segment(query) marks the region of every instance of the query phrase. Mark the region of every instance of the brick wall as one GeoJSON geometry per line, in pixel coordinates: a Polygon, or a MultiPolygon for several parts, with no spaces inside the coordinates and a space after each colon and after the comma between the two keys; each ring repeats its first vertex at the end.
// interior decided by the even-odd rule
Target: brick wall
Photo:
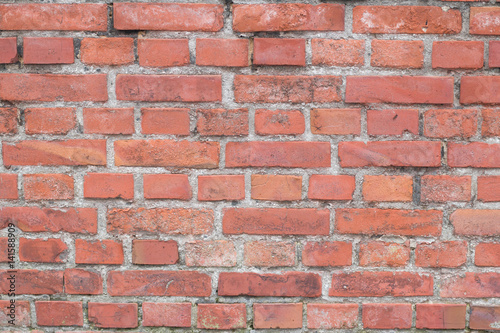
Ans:
{"type": "Polygon", "coordinates": [[[413,332],[420,329],[499,330],[500,322],[500,10],[495,2],[359,0],[297,3],[208,0],[204,3],[77,1],[3,1],[0,5],[0,128],[1,134],[0,189],[0,293],[0,327],[5,330],[76,331],[119,330],[156,333],[159,327],[180,327],[182,331],[279,328],[283,331],[400,329],[413,332]],[[16,328],[9,324],[11,276],[15,268],[16,328]]]}

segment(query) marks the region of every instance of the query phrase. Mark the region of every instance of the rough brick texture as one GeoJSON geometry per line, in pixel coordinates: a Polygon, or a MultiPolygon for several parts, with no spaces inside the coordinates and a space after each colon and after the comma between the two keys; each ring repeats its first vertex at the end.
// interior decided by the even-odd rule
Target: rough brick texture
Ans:
{"type": "Polygon", "coordinates": [[[409,332],[440,331],[487,332],[500,330],[500,10],[497,0],[463,0],[351,0],[227,0],[0,0],[0,296],[0,332],[211,332],[409,332]]]}

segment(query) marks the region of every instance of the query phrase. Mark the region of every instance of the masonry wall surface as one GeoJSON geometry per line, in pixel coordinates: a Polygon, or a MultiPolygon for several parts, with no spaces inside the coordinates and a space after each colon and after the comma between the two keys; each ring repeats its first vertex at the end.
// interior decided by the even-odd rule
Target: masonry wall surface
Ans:
{"type": "Polygon", "coordinates": [[[495,1],[386,0],[320,1],[183,1],[112,2],[108,1],[5,1],[0,1],[0,294],[0,330],[22,332],[104,331],[137,332],[198,332],[209,330],[308,332],[421,331],[500,331],[500,8],[495,1]],[[11,309],[15,299],[14,323],[11,309]]]}

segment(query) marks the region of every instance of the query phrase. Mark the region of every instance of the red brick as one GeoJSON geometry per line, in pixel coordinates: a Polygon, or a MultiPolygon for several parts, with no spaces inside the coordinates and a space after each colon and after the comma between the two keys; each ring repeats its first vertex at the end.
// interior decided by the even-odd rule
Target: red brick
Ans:
{"type": "Polygon", "coordinates": [[[419,115],[418,110],[411,109],[407,110],[396,109],[394,110],[367,110],[367,131],[369,135],[389,135],[400,136],[406,133],[410,133],[415,135],[419,135],[419,115]]]}
{"type": "Polygon", "coordinates": [[[134,127],[134,114],[133,108],[84,108],[83,113],[84,133],[89,134],[132,134],[135,132],[134,127]]]}
{"type": "Polygon", "coordinates": [[[363,200],[368,201],[397,202],[399,201],[404,202],[408,202],[412,201],[413,191],[413,180],[412,176],[406,175],[396,176],[398,175],[388,176],[382,175],[378,176],[372,175],[365,175],[363,181],[363,192],[362,190],[363,200]]]}
{"type": "Polygon", "coordinates": [[[330,167],[331,163],[331,148],[329,142],[307,142],[303,141],[281,142],[248,141],[246,142],[228,142],[226,146],[226,167],[230,168],[235,167],[273,167],[296,168],[313,168],[330,167]]]}
{"type": "Polygon", "coordinates": [[[454,100],[454,78],[443,76],[439,77],[433,76],[347,76],[346,83],[346,92],[345,99],[346,103],[387,103],[410,104],[452,104],[454,100]]]}
{"type": "Polygon", "coordinates": [[[8,166],[15,165],[45,165],[49,166],[58,165],[106,165],[106,144],[105,140],[78,140],[44,141],[27,140],[16,143],[9,143],[3,142],[2,148],[4,165],[8,166]]]}
{"type": "Polygon", "coordinates": [[[188,39],[145,39],[139,38],[137,44],[139,65],[146,67],[171,67],[188,65],[190,62],[188,39]]]}
{"type": "Polygon", "coordinates": [[[222,96],[221,75],[138,75],[118,74],[116,78],[116,96],[118,100],[158,102],[212,102],[221,101],[222,96]]]}
{"type": "Polygon", "coordinates": [[[456,34],[460,32],[462,27],[462,18],[459,10],[453,9],[446,9],[436,6],[357,6],[353,8],[353,33],[359,33],[426,34],[456,34]]]}
{"type": "Polygon", "coordinates": [[[20,229],[25,232],[49,232],[56,233],[62,231],[72,233],[90,233],[95,234],[97,231],[97,209],[93,208],[56,208],[56,209],[32,207],[4,207],[0,209],[0,225],[1,229],[5,228],[9,223],[13,223],[20,229]]]}
{"type": "Polygon", "coordinates": [[[251,199],[260,200],[288,201],[301,200],[302,193],[302,176],[284,175],[259,175],[255,174],[251,176],[251,199]]]}
{"type": "Polygon", "coordinates": [[[83,326],[83,309],[82,302],[52,301],[35,301],[37,320],[37,324],[40,326],[83,326]]]}
{"type": "Polygon", "coordinates": [[[27,200],[69,200],[74,198],[74,182],[73,177],[63,174],[32,174],[28,175],[24,175],[24,198],[27,200]]]}
{"type": "Polygon", "coordinates": [[[18,198],[18,175],[14,174],[0,173],[0,199],[15,200],[19,199],[18,198]]]}
{"type": "Polygon", "coordinates": [[[206,274],[194,271],[185,271],[141,270],[134,270],[132,271],[112,271],[108,273],[107,289],[110,296],[180,296],[207,297],[211,295],[211,277],[206,274]]]}
{"type": "Polygon", "coordinates": [[[201,109],[197,111],[197,123],[196,127],[199,134],[203,136],[243,136],[248,135],[249,130],[248,109],[235,109],[231,110],[221,109],[201,109]]]}
{"type": "Polygon", "coordinates": [[[376,272],[366,271],[364,272],[342,273],[334,273],[332,279],[332,286],[329,292],[329,296],[344,297],[380,297],[387,296],[398,297],[421,296],[433,296],[433,278],[431,275],[408,272],[390,272],[378,271],[376,272]]]}
{"type": "Polygon", "coordinates": [[[487,35],[500,35],[500,8],[496,7],[470,7],[470,23],[469,30],[470,34],[487,35]]]}
{"type": "Polygon", "coordinates": [[[410,259],[410,253],[411,251],[409,241],[402,244],[377,241],[360,242],[359,253],[359,266],[376,267],[399,267],[407,265],[410,259]]]}
{"type": "Polygon", "coordinates": [[[93,65],[124,65],[133,63],[135,59],[134,50],[134,38],[83,38],[82,43],[81,41],[80,55],[82,63],[93,65]]]}
{"type": "Polygon", "coordinates": [[[94,264],[117,265],[122,265],[124,258],[122,243],[112,240],[89,241],[81,239],[75,239],[75,264],[94,264]]]}
{"type": "Polygon", "coordinates": [[[216,39],[198,38],[196,41],[196,65],[201,66],[233,67],[244,67],[249,66],[249,41],[246,39],[216,39]]]}
{"type": "Polygon", "coordinates": [[[275,110],[257,109],[255,112],[255,133],[262,136],[267,135],[296,135],[303,134],[305,130],[305,120],[304,116],[300,110],[275,110]]]}
{"type": "Polygon", "coordinates": [[[273,267],[294,266],[296,262],[295,246],[294,242],[257,241],[256,241],[245,242],[244,249],[244,262],[246,266],[269,267],[273,267]]]}
{"type": "Polygon", "coordinates": [[[65,4],[21,3],[23,4],[4,4],[0,5],[0,30],[58,30],[81,31],[106,31],[108,18],[107,11],[107,5],[104,3],[99,4],[95,3],[65,4]]]}
{"type": "Polygon", "coordinates": [[[500,136],[500,110],[486,109],[482,109],[482,116],[483,120],[482,125],[482,136],[486,137],[495,136],[500,136]]]}
{"type": "Polygon", "coordinates": [[[114,27],[119,30],[154,30],[177,31],[219,31],[223,26],[223,6],[211,4],[167,3],[117,3],[113,5],[114,27]]]}
{"type": "Polygon", "coordinates": [[[341,92],[342,78],[338,76],[279,76],[257,75],[236,75],[234,79],[234,91],[235,101],[239,103],[248,102],[271,103],[277,103],[281,102],[286,103],[320,103],[337,102],[341,100],[341,92]]]}
{"type": "Polygon", "coordinates": [[[343,167],[358,167],[377,166],[386,167],[390,166],[405,167],[437,167],[441,166],[441,146],[440,142],[422,141],[389,141],[361,142],[340,142],[338,149],[340,164],[343,167]]]}
{"type": "Polygon", "coordinates": [[[224,234],[249,234],[272,235],[329,235],[329,218],[330,212],[326,209],[312,209],[306,208],[302,209],[284,208],[228,208],[223,210],[222,230],[224,234]]]}
{"type": "Polygon", "coordinates": [[[15,63],[18,61],[17,44],[17,37],[9,37],[5,38],[0,38],[0,50],[1,48],[0,57],[0,63],[2,64],[6,64],[15,63]]]}
{"type": "Polygon", "coordinates": [[[364,64],[365,40],[343,40],[321,39],[312,39],[311,43],[312,51],[312,65],[318,65],[335,66],[344,67],[361,66],[364,64]]]}
{"type": "Polygon", "coordinates": [[[62,263],[65,262],[67,254],[66,252],[68,249],[65,243],[60,239],[50,238],[46,240],[40,239],[29,239],[20,237],[19,240],[19,260],[26,262],[62,263]]]}
{"type": "Polygon", "coordinates": [[[243,175],[210,175],[204,176],[200,175],[198,178],[198,201],[239,200],[243,200],[245,197],[245,180],[243,175]]]}
{"type": "Polygon", "coordinates": [[[221,272],[219,275],[218,296],[262,296],[285,297],[319,297],[321,294],[321,279],[320,275],[314,273],[294,272],[289,271],[282,274],[263,274],[251,273],[221,272]]]}
{"type": "Polygon", "coordinates": [[[475,249],[475,266],[479,266],[500,267],[500,243],[479,243],[475,249]]]}
{"type": "Polygon", "coordinates": [[[236,266],[237,258],[237,252],[232,241],[219,240],[211,241],[203,241],[199,241],[187,242],[185,245],[185,261],[187,266],[216,267],[229,267],[236,266]]]}
{"type": "Polygon", "coordinates": [[[466,329],[466,304],[416,304],[416,329],[466,329]]]}
{"type": "Polygon", "coordinates": [[[308,303],[307,306],[307,327],[310,329],[352,329],[357,326],[358,312],[358,304],[330,304],[308,303]]]}
{"type": "Polygon", "coordinates": [[[491,202],[500,201],[500,176],[479,176],[477,179],[477,200],[485,202],[491,202]]]}
{"type": "Polygon", "coordinates": [[[421,200],[425,202],[438,202],[461,201],[471,201],[471,176],[460,176],[438,175],[424,175],[421,180],[421,200]]]}
{"type": "Polygon", "coordinates": [[[9,261],[9,257],[8,259],[9,253],[9,249],[12,257],[12,251],[15,251],[15,249],[12,249],[16,246],[15,245],[12,241],[11,243],[10,250],[8,244],[9,244],[8,239],[7,237],[0,237],[0,261],[1,263],[5,263],[9,261]]]}
{"type": "Polygon", "coordinates": [[[206,329],[229,330],[246,328],[246,304],[237,303],[235,304],[198,304],[197,328],[202,329],[206,329]]]}
{"type": "Polygon", "coordinates": [[[325,242],[307,242],[304,246],[302,253],[302,261],[305,266],[350,266],[352,263],[352,243],[336,241],[331,242],[323,241],[325,242]]]}
{"type": "Polygon", "coordinates": [[[500,67],[500,41],[495,41],[491,40],[493,41],[489,41],[489,67],[492,68],[496,67],[500,67]]]}
{"type": "Polygon", "coordinates": [[[462,274],[445,279],[441,281],[441,288],[440,297],[449,298],[447,297],[458,298],[495,298],[500,297],[500,288],[498,288],[498,282],[500,278],[500,273],[479,273],[465,272],[465,278],[462,274]]]}
{"type": "Polygon", "coordinates": [[[23,37],[23,58],[24,64],[70,64],[74,63],[74,53],[73,38],[62,38],[54,37],[50,38],[40,37],[23,37]]]}
{"type": "Polygon", "coordinates": [[[168,265],[175,264],[179,261],[179,256],[177,242],[172,240],[167,241],[155,240],[144,240],[134,239],[132,242],[132,263],[140,265],[168,265]]]}
{"type": "Polygon", "coordinates": [[[424,135],[428,137],[437,138],[446,138],[451,137],[470,138],[476,134],[478,125],[478,110],[472,109],[448,110],[439,109],[435,110],[429,110],[424,113],[424,135]]]}
{"type": "Polygon", "coordinates": [[[464,265],[467,259],[467,241],[436,241],[432,243],[421,243],[417,245],[415,252],[415,265],[421,267],[458,267],[464,265]]]}
{"type": "Polygon", "coordinates": [[[138,326],[138,307],[137,303],[102,303],[88,302],[88,319],[90,324],[100,328],[134,328],[138,326]]]}
{"type": "Polygon", "coordinates": [[[142,305],[143,317],[142,326],[168,327],[191,327],[191,303],[157,303],[145,302],[142,305]]]}
{"type": "Polygon", "coordinates": [[[317,175],[315,174],[310,176],[309,183],[308,198],[314,200],[352,200],[353,194],[355,190],[355,177],[347,175],[317,175]]]}
{"type": "Polygon", "coordinates": [[[141,108],[141,132],[144,134],[158,134],[181,135],[190,135],[190,126],[189,109],[179,108],[141,108]]]}
{"type": "Polygon", "coordinates": [[[368,304],[364,303],[362,306],[362,313],[363,327],[371,329],[408,329],[412,327],[412,304],[368,304]]]}
{"type": "Polygon", "coordinates": [[[343,234],[387,235],[424,236],[440,236],[442,227],[443,212],[436,210],[408,210],[386,209],[369,208],[363,209],[336,209],[336,231],[343,234]]]}
{"type": "Polygon", "coordinates": [[[101,74],[73,75],[51,74],[11,74],[5,73],[0,75],[0,99],[9,101],[44,102],[55,101],[76,102],[85,101],[104,102],[108,100],[107,87],[107,74],[101,74]]]}
{"type": "Polygon", "coordinates": [[[149,166],[166,167],[189,168],[217,168],[219,161],[220,142],[201,142],[185,141],[163,140],[118,140],[114,142],[115,154],[115,166],[149,166]]]}
{"type": "Polygon", "coordinates": [[[115,199],[113,198],[128,200],[132,200],[134,197],[134,180],[132,174],[94,173],[89,173],[84,176],[84,198],[105,199],[115,199]]]}
{"type": "Polygon", "coordinates": [[[30,108],[25,110],[25,132],[30,135],[35,134],[66,134],[76,127],[76,123],[75,108],[30,108]]]}
{"type": "Polygon", "coordinates": [[[448,145],[448,165],[451,167],[463,167],[486,168],[500,168],[500,144],[490,144],[482,142],[473,142],[464,144],[449,142],[448,145]]]}
{"type": "MultiPolygon", "coordinates": [[[[63,271],[26,269],[17,269],[16,276],[16,295],[44,295],[63,294],[63,271]]],[[[10,274],[7,270],[0,270],[0,294],[7,294],[10,287],[10,282],[7,280],[10,274]]]]}
{"type": "MultiPolygon", "coordinates": [[[[5,299],[7,300],[0,300],[0,325],[5,326],[30,326],[31,320],[30,307],[30,303],[27,301],[15,300],[15,310],[13,308],[7,308],[12,306],[11,304],[11,300],[5,299]],[[15,320],[14,325],[8,323],[13,319],[11,316],[15,316],[15,320]],[[11,313],[11,311],[15,311],[15,313],[11,313]]],[[[4,333],[12,332],[13,331],[8,331],[4,333]]]]}
{"type": "Polygon", "coordinates": [[[458,209],[450,215],[450,220],[455,229],[455,234],[460,235],[492,236],[496,236],[500,235],[500,226],[497,222],[500,217],[500,210],[488,209],[458,209]]]}
{"type": "Polygon", "coordinates": [[[471,306],[470,325],[470,329],[489,330],[500,330],[498,323],[500,322],[500,306],[471,306]]]}
{"type": "Polygon", "coordinates": [[[108,210],[107,214],[108,232],[120,234],[139,233],[144,233],[181,234],[186,235],[188,234],[197,235],[209,233],[213,228],[214,215],[212,210],[206,209],[172,208],[153,208],[149,209],[143,208],[120,209],[116,208],[108,210]],[[163,222],[168,220],[168,224],[163,222]]]}
{"type": "Polygon", "coordinates": [[[253,46],[253,65],[266,65],[270,66],[277,65],[305,66],[305,53],[306,39],[294,39],[288,38],[284,39],[276,38],[255,38],[253,46]]]}
{"type": "Polygon", "coordinates": [[[64,289],[66,294],[87,295],[98,295],[103,293],[103,281],[100,273],[95,272],[87,270],[79,269],[73,268],[75,269],[66,269],[64,272],[64,289]]]}
{"type": "Polygon", "coordinates": [[[462,76],[460,87],[460,104],[500,104],[500,76],[462,76]]]}
{"type": "Polygon", "coordinates": [[[192,197],[192,192],[188,177],[187,175],[179,174],[144,174],[143,177],[144,199],[167,199],[190,200],[192,197]]]}
{"type": "Polygon", "coordinates": [[[295,3],[285,3],[281,4],[259,4],[237,5],[232,5],[233,15],[233,30],[239,32],[278,31],[340,31],[344,30],[344,16],[345,6],[341,4],[325,4],[315,5],[295,3]]]}
{"type": "Polygon", "coordinates": [[[311,109],[311,131],[313,134],[336,135],[359,135],[361,131],[361,109],[311,109]]]}
{"type": "Polygon", "coordinates": [[[480,41],[434,41],[432,49],[432,68],[459,69],[479,69],[483,67],[484,59],[484,42],[480,41]]]}
{"type": "Polygon", "coordinates": [[[404,69],[413,68],[422,68],[424,60],[424,43],[420,40],[415,41],[397,40],[381,40],[375,39],[371,41],[371,48],[372,52],[371,57],[371,67],[380,67],[404,69]]]}
{"type": "Polygon", "coordinates": [[[0,108],[0,134],[13,134],[17,133],[18,117],[18,110],[15,108],[0,108]]]}
{"type": "Polygon", "coordinates": [[[254,322],[253,327],[258,329],[267,328],[292,329],[297,328],[302,328],[302,303],[255,303],[253,307],[254,313],[254,322]]]}

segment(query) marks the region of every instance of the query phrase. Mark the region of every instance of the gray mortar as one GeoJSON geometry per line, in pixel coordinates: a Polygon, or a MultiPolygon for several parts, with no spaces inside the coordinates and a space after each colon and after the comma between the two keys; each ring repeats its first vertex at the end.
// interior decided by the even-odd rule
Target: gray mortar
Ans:
{"type": "MultiPolygon", "coordinates": [[[[45,332],[90,330],[95,328],[85,320],[83,328],[37,328],[34,300],[57,300],[82,301],[86,318],[87,302],[139,302],[139,316],[142,302],[189,302],[193,303],[192,324],[196,328],[196,303],[247,303],[247,329],[238,331],[252,331],[252,304],[264,302],[343,303],[356,303],[360,305],[357,328],[350,330],[335,330],[335,332],[364,332],[361,320],[361,303],[465,303],[470,305],[500,305],[499,298],[440,298],[438,290],[442,280],[454,276],[462,276],[466,272],[500,272],[500,268],[480,268],[475,266],[473,260],[475,246],[482,241],[500,241],[500,237],[455,236],[448,217],[455,208],[500,209],[500,203],[484,203],[476,200],[477,177],[483,175],[500,175],[500,169],[448,168],[392,168],[372,167],[357,169],[339,167],[337,156],[337,144],[342,141],[397,140],[416,140],[420,137],[407,133],[401,137],[389,136],[368,137],[366,130],[366,109],[406,109],[410,106],[386,104],[371,105],[349,104],[343,102],[298,104],[282,103],[235,103],[233,93],[234,74],[302,75],[339,75],[343,77],[342,96],[345,91],[345,77],[349,75],[416,75],[453,76],[455,80],[455,97],[454,108],[464,108],[458,104],[460,75],[498,75],[500,69],[488,69],[488,41],[498,39],[494,36],[468,35],[469,7],[494,6],[495,1],[471,3],[413,0],[379,0],[327,1],[309,0],[309,4],[341,3],[346,5],[345,31],[329,32],[232,33],[232,13],[225,9],[224,28],[218,32],[169,32],[165,31],[125,32],[110,28],[108,32],[32,31],[0,31],[1,37],[17,36],[20,50],[22,45],[22,37],[72,37],[75,41],[75,55],[79,57],[79,44],[82,37],[119,36],[146,38],[188,38],[191,62],[189,66],[168,68],[141,68],[136,60],[134,64],[119,67],[109,66],[96,67],[82,64],[77,57],[73,65],[23,65],[21,57],[20,63],[2,66],[2,73],[37,73],[78,74],[107,73],[109,99],[106,103],[84,102],[49,102],[33,103],[21,102],[14,105],[22,111],[29,107],[77,107],[77,128],[66,135],[26,135],[21,125],[17,135],[4,135],[6,143],[31,139],[44,140],[67,139],[107,139],[108,166],[69,167],[29,166],[5,168],[0,154],[0,172],[25,174],[38,173],[67,173],[75,177],[75,200],[32,202],[24,201],[23,178],[19,177],[20,200],[16,202],[0,199],[0,206],[83,207],[98,207],[98,233],[94,235],[59,233],[18,233],[24,238],[61,238],[68,246],[67,264],[51,264],[16,262],[16,267],[46,270],[78,267],[99,272],[104,279],[104,294],[92,296],[78,295],[28,295],[19,298],[31,301],[32,326],[45,332]],[[333,233],[335,209],[346,207],[356,208],[369,207],[407,209],[439,209],[444,211],[443,231],[440,240],[468,240],[468,262],[459,268],[449,269],[424,268],[415,266],[414,249],[416,244],[434,239],[426,237],[401,237],[346,235],[333,233]],[[239,68],[199,67],[195,65],[195,38],[248,38],[252,42],[254,36],[272,36],[307,39],[306,53],[307,67],[268,66],[239,68]],[[461,33],[454,35],[376,34],[352,34],[352,8],[359,5],[427,5],[461,9],[463,28],[461,33]],[[331,234],[327,236],[298,236],[242,235],[226,236],[222,234],[222,209],[231,207],[294,207],[327,208],[331,210],[331,234]],[[406,203],[367,203],[362,200],[361,191],[363,175],[413,175],[417,189],[419,176],[431,174],[472,175],[473,197],[472,202],[423,203],[419,205],[419,199],[406,203]],[[115,94],[115,76],[119,74],[222,74],[223,100],[215,103],[141,102],[117,101],[115,94]],[[193,141],[219,141],[221,145],[221,163],[217,169],[187,169],[152,167],[115,167],[114,162],[113,142],[122,139],[179,139],[193,141]],[[330,142],[332,147],[332,167],[313,169],[253,168],[238,168],[224,169],[224,151],[227,141],[266,141],[299,140],[330,142]],[[215,214],[214,229],[210,234],[201,236],[156,234],[118,235],[106,233],[106,211],[108,207],[126,208],[145,207],[167,207],[212,208],[215,214]],[[193,270],[206,273],[212,277],[212,294],[209,298],[144,296],[138,297],[111,297],[106,294],[106,279],[108,271],[117,270],[142,269],[193,270]],[[254,201],[250,196],[250,177],[252,173],[303,175],[303,198],[307,194],[309,177],[313,174],[344,174],[356,176],[356,189],[352,202],[329,201],[273,202],[254,201]],[[222,297],[217,295],[218,273],[230,271],[263,272],[301,271],[319,273],[322,278],[323,296],[318,298],[286,297],[222,297]],[[414,297],[328,297],[332,273],[361,271],[405,271],[431,274],[435,277],[434,296],[414,297]],[[432,42],[445,40],[477,40],[485,42],[485,67],[481,70],[433,70],[430,63],[432,42]],[[424,67],[420,69],[395,69],[370,67],[371,39],[424,40],[424,67]],[[237,108],[246,107],[249,111],[249,135],[244,137],[203,137],[195,132],[195,109],[200,108],[237,108]],[[365,64],[360,67],[341,67],[311,66],[311,38],[347,39],[365,39],[365,64]],[[131,135],[82,135],[82,109],[87,107],[135,107],[135,133],[131,135]],[[192,136],[178,137],[170,135],[141,135],[140,130],[140,107],[186,107],[190,109],[192,136]],[[309,110],[317,107],[326,108],[362,108],[362,130],[360,136],[341,136],[313,135],[310,131],[309,110]],[[297,265],[293,267],[258,268],[243,266],[243,244],[250,240],[293,241],[297,243],[297,265]],[[88,172],[134,173],[135,200],[83,200],[82,178],[88,172]],[[373,268],[360,267],[357,252],[361,241],[366,239],[393,241],[411,240],[412,248],[410,263],[406,267],[396,268],[379,267],[373,268]],[[185,267],[184,243],[197,239],[209,240],[224,239],[233,241],[238,252],[236,267],[185,267]],[[300,109],[305,116],[306,130],[303,135],[262,137],[255,134],[254,113],[259,108],[282,109],[300,109]],[[234,206],[232,202],[197,202],[197,175],[245,174],[246,197],[234,206]],[[144,200],[142,193],[142,173],[179,173],[188,174],[194,197],[190,201],[168,200],[144,200]],[[353,265],[348,267],[306,267],[300,262],[302,246],[307,241],[348,241],[353,243],[353,265]],[[110,239],[122,241],[126,260],[123,265],[75,265],[74,242],[76,238],[91,240],[110,239]],[[164,266],[139,266],[131,263],[131,241],[136,238],[147,239],[174,240],[179,242],[179,264],[164,266]]],[[[120,331],[163,332],[202,332],[198,329],[140,328],[120,331]]],[[[500,138],[481,138],[479,133],[470,140],[500,144],[500,138]]],[[[444,107],[431,105],[417,104],[409,107],[418,109],[421,115],[425,110],[444,107]]],[[[107,2],[111,13],[112,1],[63,1],[39,1],[44,3],[107,2]]],[[[270,3],[262,0],[254,1],[235,0],[234,4],[255,3],[270,3]]],[[[3,0],[2,3],[32,3],[35,1],[3,0]]],[[[311,331],[324,333],[329,330],[310,330],[303,328],[287,332],[311,331]]],[[[202,3],[227,4],[216,0],[207,0],[202,3]]],[[[303,309],[304,327],[306,327],[306,305],[303,309]]],[[[399,332],[419,332],[423,330],[410,329],[399,332]]],[[[421,138],[423,140],[447,142],[443,140],[421,138]]],[[[3,100],[2,107],[13,105],[3,100]]],[[[195,0],[187,0],[181,2],[200,3],[195,0]]],[[[286,1],[290,3],[304,3],[304,1],[286,1]]],[[[6,236],[6,230],[1,230],[0,235],[6,236]]],[[[392,332],[392,330],[376,330],[380,332],[392,332]]],[[[0,264],[0,268],[7,268],[6,264],[0,264]]],[[[131,2],[154,2],[148,0],[131,2]]],[[[459,138],[452,141],[465,142],[459,138]]]]}

